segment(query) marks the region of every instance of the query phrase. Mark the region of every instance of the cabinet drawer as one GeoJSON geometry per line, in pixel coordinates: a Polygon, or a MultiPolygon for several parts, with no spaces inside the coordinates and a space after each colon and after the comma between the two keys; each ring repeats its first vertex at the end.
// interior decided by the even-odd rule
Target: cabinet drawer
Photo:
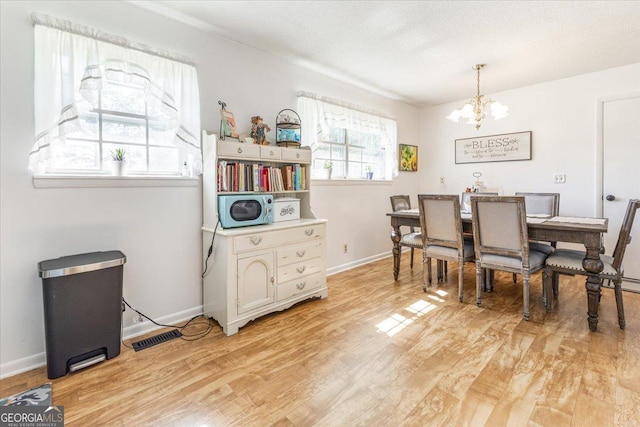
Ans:
{"type": "Polygon", "coordinates": [[[278,285],[276,291],[276,301],[282,301],[288,299],[297,295],[305,293],[321,287],[324,283],[324,275],[319,273],[310,276],[306,276],[302,278],[283,283],[278,285]]]}
{"type": "Polygon", "coordinates": [[[253,144],[236,143],[228,142],[218,142],[218,157],[253,158],[258,158],[260,155],[260,150],[261,146],[253,144]]]}
{"type": "Polygon", "coordinates": [[[324,252],[324,245],[322,241],[318,241],[311,244],[297,246],[284,248],[277,251],[277,264],[279,267],[288,265],[294,263],[308,260],[322,256],[324,252]]]}
{"type": "Polygon", "coordinates": [[[320,258],[313,259],[277,268],[277,283],[282,283],[294,280],[321,272],[324,266],[324,261],[320,258]]]}
{"type": "Polygon", "coordinates": [[[234,252],[237,253],[249,250],[253,250],[271,247],[279,245],[284,245],[309,241],[320,238],[324,236],[324,224],[314,224],[309,226],[258,233],[236,236],[234,239],[234,252]]]}
{"type": "Polygon", "coordinates": [[[282,159],[298,163],[311,163],[311,152],[310,150],[294,148],[282,148],[282,159]]]}
{"type": "Polygon", "coordinates": [[[269,160],[280,160],[281,158],[281,149],[280,147],[268,146],[260,146],[260,154],[261,158],[269,160]]]}

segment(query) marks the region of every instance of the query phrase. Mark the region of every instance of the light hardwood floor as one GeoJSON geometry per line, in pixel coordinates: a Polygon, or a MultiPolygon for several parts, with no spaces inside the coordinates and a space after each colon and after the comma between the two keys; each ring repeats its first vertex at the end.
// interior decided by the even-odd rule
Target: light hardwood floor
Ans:
{"type": "MultiPolygon", "coordinates": [[[[475,306],[473,265],[466,266],[464,303],[457,302],[457,268],[450,264],[447,282],[434,286],[425,294],[421,289],[421,266],[418,261],[412,272],[404,255],[398,282],[393,281],[391,257],[329,278],[329,298],[302,303],[286,311],[266,316],[240,329],[239,334],[225,338],[219,326],[203,339],[192,341],[173,340],[139,352],[123,347],[119,357],[53,381],[53,404],[65,406],[66,426],[270,426],[354,426],[442,425],[447,426],[640,426],[640,295],[625,293],[627,330],[618,329],[613,290],[603,289],[598,333],[588,331],[584,278],[561,276],[560,301],[554,313],[547,314],[539,301],[541,293],[540,274],[534,276],[531,287],[531,321],[522,320],[521,277],[515,286],[509,274],[497,273],[494,293],[483,295],[483,308],[475,306]]],[[[2,380],[0,396],[5,396],[48,381],[45,367],[2,380]]]]}

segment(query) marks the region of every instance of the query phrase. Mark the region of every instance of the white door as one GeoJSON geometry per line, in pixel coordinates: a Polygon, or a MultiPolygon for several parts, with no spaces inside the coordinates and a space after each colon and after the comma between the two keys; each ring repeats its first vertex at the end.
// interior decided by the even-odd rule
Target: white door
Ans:
{"type": "MultiPolygon", "coordinates": [[[[640,96],[634,95],[628,98],[603,102],[603,216],[609,218],[609,231],[605,237],[605,248],[607,254],[612,255],[629,200],[640,198],[640,96]]],[[[623,288],[635,290],[640,292],[640,217],[636,216],[635,224],[632,229],[632,241],[627,247],[623,262],[625,277],[629,279],[623,282],[623,288]]]]}

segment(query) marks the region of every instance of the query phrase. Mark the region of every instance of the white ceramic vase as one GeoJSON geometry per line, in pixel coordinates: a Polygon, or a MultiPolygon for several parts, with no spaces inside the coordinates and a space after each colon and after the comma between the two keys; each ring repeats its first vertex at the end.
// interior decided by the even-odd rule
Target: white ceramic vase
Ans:
{"type": "Polygon", "coordinates": [[[126,175],[127,170],[127,166],[126,161],[113,161],[113,174],[118,176],[122,176],[126,175]]]}

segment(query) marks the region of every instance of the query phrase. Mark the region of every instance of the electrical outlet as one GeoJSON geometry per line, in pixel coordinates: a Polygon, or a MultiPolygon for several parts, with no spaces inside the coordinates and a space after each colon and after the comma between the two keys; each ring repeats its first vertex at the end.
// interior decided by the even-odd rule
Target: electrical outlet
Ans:
{"type": "Polygon", "coordinates": [[[347,243],[344,243],[344,245],[343,249],[344,253],[348,253],[348,247],[347,243]]]}
{"type": "Polygon", "coordinates": [[[554,174],[553,178],[553,182],[557,184],[562,184],[566,183],[566,175],[564,174],[554,174]]]}
{"type": "Polygon", "coordinates": [[[142,323],[143,321],[143,317],[141,315],[137,314],[133,316],[133,323],[142,323]]]}

